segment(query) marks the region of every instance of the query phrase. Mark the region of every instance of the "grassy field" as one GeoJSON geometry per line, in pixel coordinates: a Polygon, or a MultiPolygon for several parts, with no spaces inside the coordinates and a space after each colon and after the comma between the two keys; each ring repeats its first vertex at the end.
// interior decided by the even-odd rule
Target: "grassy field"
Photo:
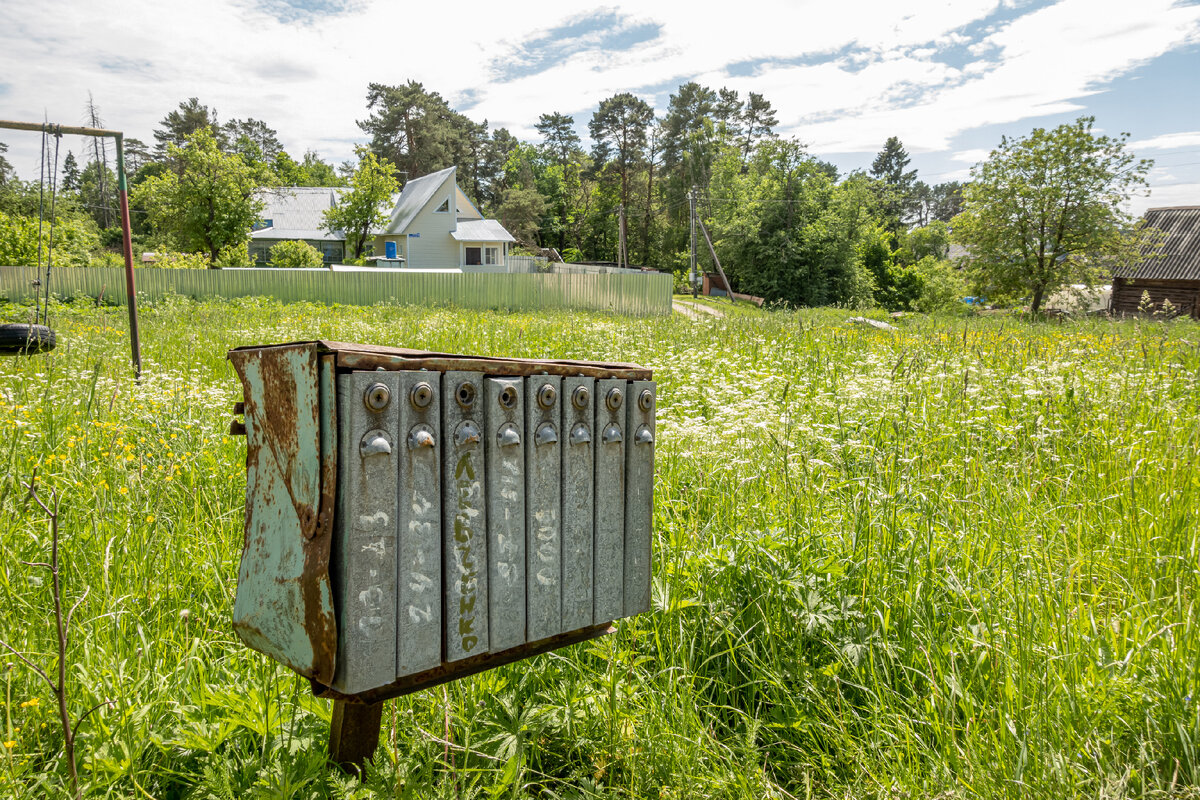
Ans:
{"type": "MultiPolygon", "coordinates": [[[[81,305],[54,309],[61,347],[46,356],[0,360],[0,597],[0,637],[54,675],[55,635],[49,576],[33,563],[50,558],[47,521],[20,484],[36,472],[42,498],[61,498],[63,585],[68,606],[86,595],[75,614],[67,674],[71,715],[89,714],[79,729],[80,780],[88,797],[170,798],[347,797],[730,798],[1195,797],[1200,783],[1200,577],[1200,328],[1189,322],[1031,324],[1011,319],[903,319],[898,334],[844,324],[849,312],[755,313],[699,322],[564,314],[510,314],[174,300],[143,309],[146,377],[131,380],[122,310],[81,305]],[[317,337],[493,355],[638,361],[653,368],[660,385],[653,613],[622,623],[618,634],[388,703],[376,765],[365,785],[324,768],[329,704],[311,699],[306,683],[239,644],[229,625],[242,532],[244,440],[225,435],[240,388],[223,355],[230,347],[317,337]]],[[[65,796],[69,783],[54,703],[45,683],[12,655],[5,671],[0,797],[65,796]]]]}

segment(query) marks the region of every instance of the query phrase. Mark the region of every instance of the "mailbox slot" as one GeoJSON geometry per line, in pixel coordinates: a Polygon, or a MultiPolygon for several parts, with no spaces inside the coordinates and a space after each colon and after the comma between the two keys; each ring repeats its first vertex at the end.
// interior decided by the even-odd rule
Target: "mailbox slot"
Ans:
{"type": "Polygon", "coordinates": [[[328,342],[237,349],[229,355],[243,382],[248,443],[247,533],[235,606],[235,629],[246,643],[312,679],[315,694],[346,700],[375,702],[610,632],[612,620],[649,610],[655,390],[649,371],[634,365],[482,358],[328,342]],[[312,500],[299,504],[301,485],[312,500]]]}

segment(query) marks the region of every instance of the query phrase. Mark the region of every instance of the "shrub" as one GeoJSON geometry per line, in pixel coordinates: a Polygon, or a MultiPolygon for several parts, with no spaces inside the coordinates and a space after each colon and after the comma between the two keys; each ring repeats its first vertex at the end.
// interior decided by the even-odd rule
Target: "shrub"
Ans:
{"type": "Polygon", "coordinates": [[[962,301],[966,293],[966,283],[960,271],[955,268],[952,262],[926,255],[910,268],[921,278],[921,291],[912,304],[915,310],[928,313],[933,312],[954,310],[962,307],[962,301]]]}
{"type": "Polygon", "coordinates": [[[202,253],[189,253],[165,252],[159,254],[156,262],[143,265],[146,267],[164,269],[207,269],[211,266],[208,256],[202,253]]]}
{"type": "Polygon", "coordinates": [[[219,251],[218,256],[213,265],[216,268],[243,268],[253,266],[249,253],[248,242],[244,242],[229,245],[219,251]]]}
{"type": "MultiPolygon", "coordinates": [[[[81,267],[90,265],[91,253],[99,248],[99,237],[94,224],[86,218],[60,215],[55,225],[53,240],[53,262],[55,266],[81,267]]],[[[36,266],[38,262],[38,220],[32,216],[10,215],[0,212],[0,264],[8,266],[36,266]]],[[[48,258],[51,239],[48,218],[42,229],[43,259],[48,258]]]]}
{"type": "Polygon", "coordinates": [[[281,242],[273,246],[270,251],[270,266],[280,268],[319,268],[323,266],[323,256],[316,248],[303,241],[297,240],[281,242]]]}

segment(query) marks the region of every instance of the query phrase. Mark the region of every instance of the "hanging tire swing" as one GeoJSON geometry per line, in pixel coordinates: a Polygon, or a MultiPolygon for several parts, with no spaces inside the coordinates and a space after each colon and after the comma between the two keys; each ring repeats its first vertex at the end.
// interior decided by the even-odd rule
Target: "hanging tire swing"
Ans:
{"type": "Polygon", "coordinates": [[[13,323],[15,324],[0,324],[0,354],[7,355],[30,355],[50,351],[56,346],[56,336],[53,330],[46,325],[13,323]]]}
{"type": "Polygon", "coordinates": [[[45,123],[42,128],[42,153],[40,169],[38,245],[38,272],[40,276],[42,261],[42,229],[45,216],[44,196],[48,170],[50,182],[50,210],[49,241],[46,251],[45,300],[43,305],[41,294],[42,280],[33,280],[35,291],[35,323],[10,323],[0,324],[0,355],[32,355],[47,352],[56,347],[56,334],[48,325],[49,299],[49,286],[53,257],[58,160],[61,131],[54,130],[55,139],[53,168],[49,169],[48,135],[52,126],[45,123]]]}

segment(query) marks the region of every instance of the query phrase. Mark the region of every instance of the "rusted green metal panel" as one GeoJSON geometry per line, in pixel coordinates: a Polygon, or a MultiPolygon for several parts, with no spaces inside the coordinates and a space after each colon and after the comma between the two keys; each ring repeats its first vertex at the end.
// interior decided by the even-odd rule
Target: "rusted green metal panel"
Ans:
{"type": "Polygon", "coordinates": [[[314,343],[230,351],[229,357],[242,380],[247,441],[247,499],[244,544],[233,616],[234,630],[249,647],[268,655],[304,675],[326,684],[333,680],[336,655],[336,627],[329,572],[336,476],[336,449],[333,400],[333,358],[320,356],[314,343]]]}

